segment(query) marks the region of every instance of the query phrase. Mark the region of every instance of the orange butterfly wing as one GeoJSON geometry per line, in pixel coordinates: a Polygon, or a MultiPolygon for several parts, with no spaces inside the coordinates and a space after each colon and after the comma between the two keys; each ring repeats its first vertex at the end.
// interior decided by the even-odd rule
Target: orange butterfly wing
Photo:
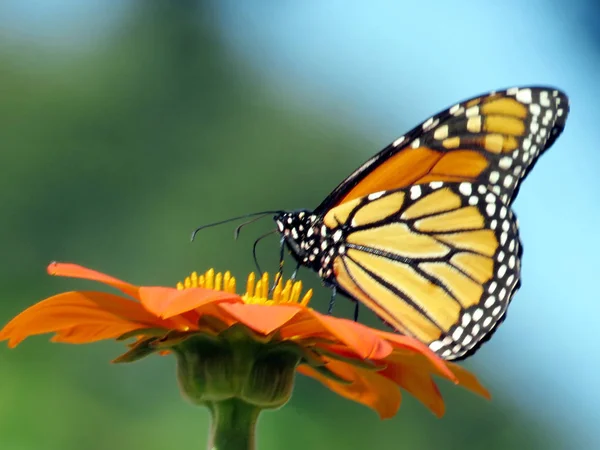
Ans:
{"type": "Polygon", "coordinates": [[[445,359],[463,358],[474,352],[503,318],[512,297],[519,286],[521,248],[516,220],[510,208],[486,186],[480,184],[431,182],[406,189],[392,190],[352,200],[330,210],[322,221],[332,233],[341,232],[340,248],[332,263],[335,282],[349,296],[360,301],[396,330],[420,340],[445,359]]]}
{"type": "Polygon", "coordinates": [[[465,181],[487,185],[509,205],[516,195],[521,181],[531,169],[540,155],[551,146],[564,127],[569,108],[567,97],[561,92],[552,88],[528,87],[509,89],[492,93],[459,103],[429,119],[395,141],[361,166],[338,186],[314,212],[320,214],[339,204],[379,191],[396,189],[432,181],[458,182],[465,181]]]}

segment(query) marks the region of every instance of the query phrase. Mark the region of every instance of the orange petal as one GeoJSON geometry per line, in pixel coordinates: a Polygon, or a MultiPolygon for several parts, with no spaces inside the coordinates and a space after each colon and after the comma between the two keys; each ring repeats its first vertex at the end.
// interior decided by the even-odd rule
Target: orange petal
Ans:
{"type": "Polygon", "coordinates": [[[392,354],[393,359],[412,358],[411,364],[420,364],[424,367],[434,368],[437,374],[457,383],[458,379],[448,367],[446,361],[442,359],[424,344],[413,338],[395,333],[379,332],[380,336],[391,342],[394,347],[392,354]]]}
{"type": "MultiPolygon", "coordinates": [[[[97,341],[116,338],[127,332],[131,331],[132,324],[128,322],[116,322],[113,324],[100,323],[98,324],[88,323],[58,330],[51,340],[53,342],[76,344],[89,343],[97,341]]],[[[140,330],[140,334],[143,334],[143,330],[140,330]]]]}
{"type": "Polygon", "coordinates": [[[249,304],[232,304],[224,303],[219,305],[221,309],[225,311],[235,319],[245,325],[257,332],[266,335],[278,330],[287,323],[291,321],[298,315],[304,315],[305,310],[302,306],[288,305],[271,305],[249,304]]]}
{"type": "Polygon", "coordinates": [[[315,316],[319,321],[330,333],[356,353],[360,357],[364,359],[379,360],[386,358],[392,351],[392,347],[386,340],[381,338],[370,328],[353,321],[323,315],[311,310],[315,316]]]}
{"type": "Polygon", "coordinates": [[[334,381],[319,373],[309,366],[305,365],[298,366],[298,371],[305,375],[315,378],[336,393],[344,397],[367,406],[377,411],[381,419],[390,418],[396,414],[400,406],[401,400],[401,394],[399,388],[391,381],[376,372],[351,366],[352,365],[337,361],[330,361],[326,367],[336,374],[350,382],[350,384],[344,384],[334,381]]]}
{"type": "Polygon", "coordinates": [[[166,318],[172,317],[201,307],[210,303],[223,301],[228,302],[242,302],[242,298],[235,294],[203,288],[192,288],[180,290],[175,288],[163,287],[139,287],[139,297],[142,304],[147,310],[159,317],[166,318]]]}
{"type": "Polygon", "coordinates": [[[130,296],[138,300],[138,287],[110,276],[101,273],[76,264],[52,262],[47,268],[47,272],[51,275],[86,279],[100,282],[113,287],[130,296]]]}
{"type": "Polygon", "coordinates": [[[103,334],[104,338],[115,338],[126,332],[141,328],[165,327],[166,323],[144,310],[140,304],[112,294],[97,292],[67,292],[49,298],[30,307],[11,320],[0,332],[0,340],[9,339],[9,346],[13,347],[29,336],[68,329],[73,329],[69,342],[89,342],[89,335],[83,331],[86,325],[94,326],[94,333],[100,335],[99,328],[105,327],[103,334]],[[80,330],[81,334],[77,335],[76,330],[80,330]]]}
{"type": "Polygon", "coordinates": [[[491,395],[487,389],[481,385],[479,381],[476,376],[464,368],[460,366],[455,363],[448,363],[448,366],[453,373],[458,379],[458,384],[467,389],[482,396],[487,399],[491,401],[491,395]]]}
{"type": "Polygon", "coordinates": [[[362,359],[368,358],[373,360],[382,359],[389,355],[392,348],[389,344],[375,334],[374,330],[349,320],[335,318],[321,314],[311,309],[306,309],[307,314],[295,317],[293,321],[286,324],[281,328],[281,339],[302,338],[317,338],[340,343],[344,348],[333,345],[329,346],[331,350],[349,357],[358,357],[362,359]]]}
{"type": "Polygon", "coordinates": [[[404,364],[395,364],[390,362],[387,367],[378,373],[388,378],[411,394],[420,401],[438,417],[444,416],[445,408],[445,404],[437,386],[431,377],[431,374],[404,364]]]}

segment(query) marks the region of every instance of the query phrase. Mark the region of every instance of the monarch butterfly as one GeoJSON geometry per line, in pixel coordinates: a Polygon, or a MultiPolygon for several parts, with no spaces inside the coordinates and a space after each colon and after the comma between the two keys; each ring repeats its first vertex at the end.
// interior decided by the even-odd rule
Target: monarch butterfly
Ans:
{"type": "Polygon", "coordinates": [[[564,127],[569,108],[567,96],[559,90],[545,87],[520,87],[490,93],[459,103],[430,118],[393,142],[363,164],[336,187],[314,211],[272,212],[282,240],[298,263],[315,271],[332,290],[367,306],[398,332],[417,338],[445,360],[462,359],[474,353],[504,318],[508,306],[520,283],[521,246],[516,218],[510,207],[523,180],[542,153],[552,145],[564,127]]]}

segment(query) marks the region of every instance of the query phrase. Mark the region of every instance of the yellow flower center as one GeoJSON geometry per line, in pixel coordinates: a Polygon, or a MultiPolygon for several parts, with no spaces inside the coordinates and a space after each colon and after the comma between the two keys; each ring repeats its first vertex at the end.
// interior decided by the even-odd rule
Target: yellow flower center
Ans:
{"type": "MultiPolygon", "coordinates": [[[[281,277],[277,277],[274,290],[270,291],[269,277],[268,273],[263,273],[260,279],[256,281],[256,274],[253,272],[248,275],[246,286],[246,292],[241,296],[244,302],[248,304],[262,304],[266,305],[281,304],[299,304],[303,306],[307,306],[314,292],[310,288],[301,298],[302,288],[302,282],[289,279],[284,284],[281,277]]],[[[176,283],[179,290],[198,287],[231,293],[236,293],[236,281],[229,271],[224,273],[219,272],[217,273],[211,268],[203,274],[198,275],[195,271],[182,282],[176,283]]]]}

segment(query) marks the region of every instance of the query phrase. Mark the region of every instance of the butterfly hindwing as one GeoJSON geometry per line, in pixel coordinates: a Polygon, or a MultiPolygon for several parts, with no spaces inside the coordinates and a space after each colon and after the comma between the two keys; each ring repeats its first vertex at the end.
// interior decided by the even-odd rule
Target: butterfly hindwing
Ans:
{"type": "Polygon", "coordinates": [[[416,337],[445,359],[457,359],[472,353],[502,319],[509,303],[519,284],[521,248],[516,220],[509,206],[485,184],[432,182],[407,188],[377,193],[345,203],[329,211],[322,220],[332,236],[340,229],[336,256],[332,259],[333,280],[345,293],[362,302],[398,331],[416,337]]]}
{"type": "Polygon", "coordinates": [[[524,87],[494,92],[459,103],[432,117],[392,143],[366,162],[340,184],[315,211],[318,215],[345,202],[384,190],[390,190],[433,181],[457,182],[466,181],[487,185],[509,205],[515,197],[521,181],[528,173],[541,153],[550,147],[563,129],[569,110],[568,99],[562,92],[552,88],[536,87],[524,87]]]}

